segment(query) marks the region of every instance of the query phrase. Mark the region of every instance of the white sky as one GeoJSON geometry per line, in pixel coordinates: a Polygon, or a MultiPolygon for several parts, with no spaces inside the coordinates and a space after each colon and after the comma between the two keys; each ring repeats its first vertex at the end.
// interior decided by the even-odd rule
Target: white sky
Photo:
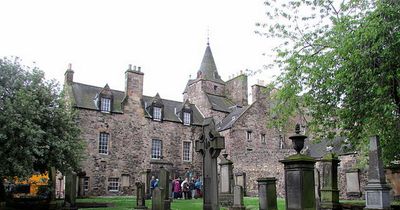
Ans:
{"type": "MultiPolygon", "coordinates": [[[[144,73],[144,94],[154,96],[158,91],[163,98],[182,101],[182,93],[190,74],[194,78],[198,69],[206,47],[208,27],[210,31],[210,44],[219,73],[224,81],[233,74],[237,75],[243,69],[257,70],[267,63],[268,56],[262,56],[263,53],[271,54],[271,44],[268,39],[255,34],[255,23],[265,20],[263,0],[131,0],[97,1],[81,0],[63,1],[1,0],[0,9],[1,30],[0,35],[0,56],[19,56],[25,64],[32,66],[32,62],[46,73],[46,79],[54,78],[62,83],[68,63],[72,63],[72,68],[75,72],[74,81],[103,87],[107,82],[112,89],[124,90],[124,73],[129,64],[141,66],[144,73]]],[[[273,73],[265,70],[260,74],[249,77],[249,87],[258,79],[271,81],[273,73]]]]}

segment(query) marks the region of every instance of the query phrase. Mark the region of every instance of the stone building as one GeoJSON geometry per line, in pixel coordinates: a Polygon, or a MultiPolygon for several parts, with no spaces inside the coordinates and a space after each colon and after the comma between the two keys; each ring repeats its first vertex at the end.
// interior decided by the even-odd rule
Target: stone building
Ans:
{"type": "MultiPolygon", "coordinates": [[[[259,85],[252,85],[252,103],[248,105],[248,77],[243,74],[224,82],[218,73],[209,44],[208,43],[196,78],[188,81],[184,90],[182,102],[164,99],[158,94],[154,96],[143,96],[143,88],[144,74],[139,67],[129,67],[125,74],[125,91],[112,90],[107,84],[102,87],[74,82],[74,71],[69,67],[65,74],[65,89],[70,103],[78,112],[78,122],[82,129],[82,137],[86,142],[87,146],[85,160],[83,164],[79,182],[81,195],[100,195],[131,194],[135,181],[142,179],[142,172],[150,169],[154,175],[161,165],[171,172],[172,176],[201,175],[201,157],[193,151],[194,141],[200,136],[202,122],[205,117],[214,117],[217,123],[217,128],[225,138],[226,144],[225,151],[234,163],[234,172],[238,174],[246,174],[246,179],[242,181],[246,187],[247,194],[256,194],[257,186],[256,179],[260,177],[275,176],[278,180],[278,195],[283,196],[283,166],[278,161],[293,152],[287,139],[291,132],[280,131],[266,126],[270,117],[269,110],[272,105],[268,99],[269,93],[266,87],[259,85]]],[[[290,124],[299,123],[301,119],[294,119],[290,124]]]]}

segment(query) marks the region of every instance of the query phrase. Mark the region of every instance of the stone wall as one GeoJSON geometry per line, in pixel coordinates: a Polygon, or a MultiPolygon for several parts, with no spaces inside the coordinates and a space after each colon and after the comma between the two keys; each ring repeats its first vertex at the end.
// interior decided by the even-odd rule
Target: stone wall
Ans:
{"type": "Polygon", "coordinates": [[[247,75],[243,74],[240,75],[226,82],[225,92],[226,96],[230,99],[235,103],[241,106],[245,106],[248,105],[248,80],[247,75]]]}
{"type": "Polygon", "coordinates": [[[136,180],[140,179],[140,173],[146,169],[153,169],[154,172],[161,166],[165,166],[171,170],[172,174],[177,175],[181,175],[189,169],[197,172],[201,171],[200,160],[193,147],[196,134],[200,133],[201,127],[197,126],[185,126],[179,123],[165,121],[163,122],[156,122],[146,118],[142,115],[143,109],[138,109],[137,112],[124,114],[104,113],[97,111],[79,109],[79,123],[82,128],[82,138],[87,142],[86,155],[82,170],[86,172],[86,177],[89,177],[89,190],[87,195],[110,195],[131,194],[136,180]],[[128,177],[129,181],[129,186],[122,188],[116,192],[111,192],[107,190],[108,182],[108,178],[118,178],[121,185],[123,175],[128,177]],[[152,139],[158,139],[162,141],[163,160],[151,160],[151,145],[152,139]],[[110,134],[108,154],[99,154],[98,148],[100,132],[105,132],[110,134]],[[183,141],[188,141],[192,142],[192,162],[184,162],[182,159],[183,141]]]}

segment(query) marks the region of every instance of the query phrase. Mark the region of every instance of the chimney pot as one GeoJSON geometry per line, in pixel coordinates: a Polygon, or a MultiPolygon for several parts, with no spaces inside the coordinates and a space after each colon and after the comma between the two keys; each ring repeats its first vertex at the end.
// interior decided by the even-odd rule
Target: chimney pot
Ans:
{"type": "Polygon", "coordinates": [[[68,65],[68,70],[72,70],[72,64],[70,62],[68,65]]]}
{"type": "Polygon", "coordinates": [[[141,71],[141,67],[139,65],[138,67],[138,72],[140,72],[141,71]]]}
{"type": "Polygon", "coordinates": [[[129,68],[128,66],[129,70],[132,70],[132,64],[129,64],[129,68]]]}

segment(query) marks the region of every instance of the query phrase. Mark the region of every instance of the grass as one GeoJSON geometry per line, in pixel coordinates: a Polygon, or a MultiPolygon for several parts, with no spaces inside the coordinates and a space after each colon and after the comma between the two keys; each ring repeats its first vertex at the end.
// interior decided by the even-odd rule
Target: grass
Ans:
{"type": "MultiPolygon", "coordinates": [[[[116,207],[108,208],[84,208],[87,210],[132,210],[136,204],[136,200],[135,197],[129,196],[115,196],[113,197],[100,197],[90,198],[78,199],[77,202],[90,202],[109,203],[113,203],[116,207]]],[[[202,210],[203,199],[194,199],[192,200],[174,200],[171,204],[171,210],[202,210]]],[[[244,202],[246,209],[253,210],[258,209],[258,197],[245,197],[244,202]]],[[[285,208],[284,199],[278,199],[278,210],[284,210],[285,208]]],[[[146,206],[151,210],[151,200],[146,200],[146,206]]],[[[223,209],[225,208],[220,208],[223,209]]]]}

